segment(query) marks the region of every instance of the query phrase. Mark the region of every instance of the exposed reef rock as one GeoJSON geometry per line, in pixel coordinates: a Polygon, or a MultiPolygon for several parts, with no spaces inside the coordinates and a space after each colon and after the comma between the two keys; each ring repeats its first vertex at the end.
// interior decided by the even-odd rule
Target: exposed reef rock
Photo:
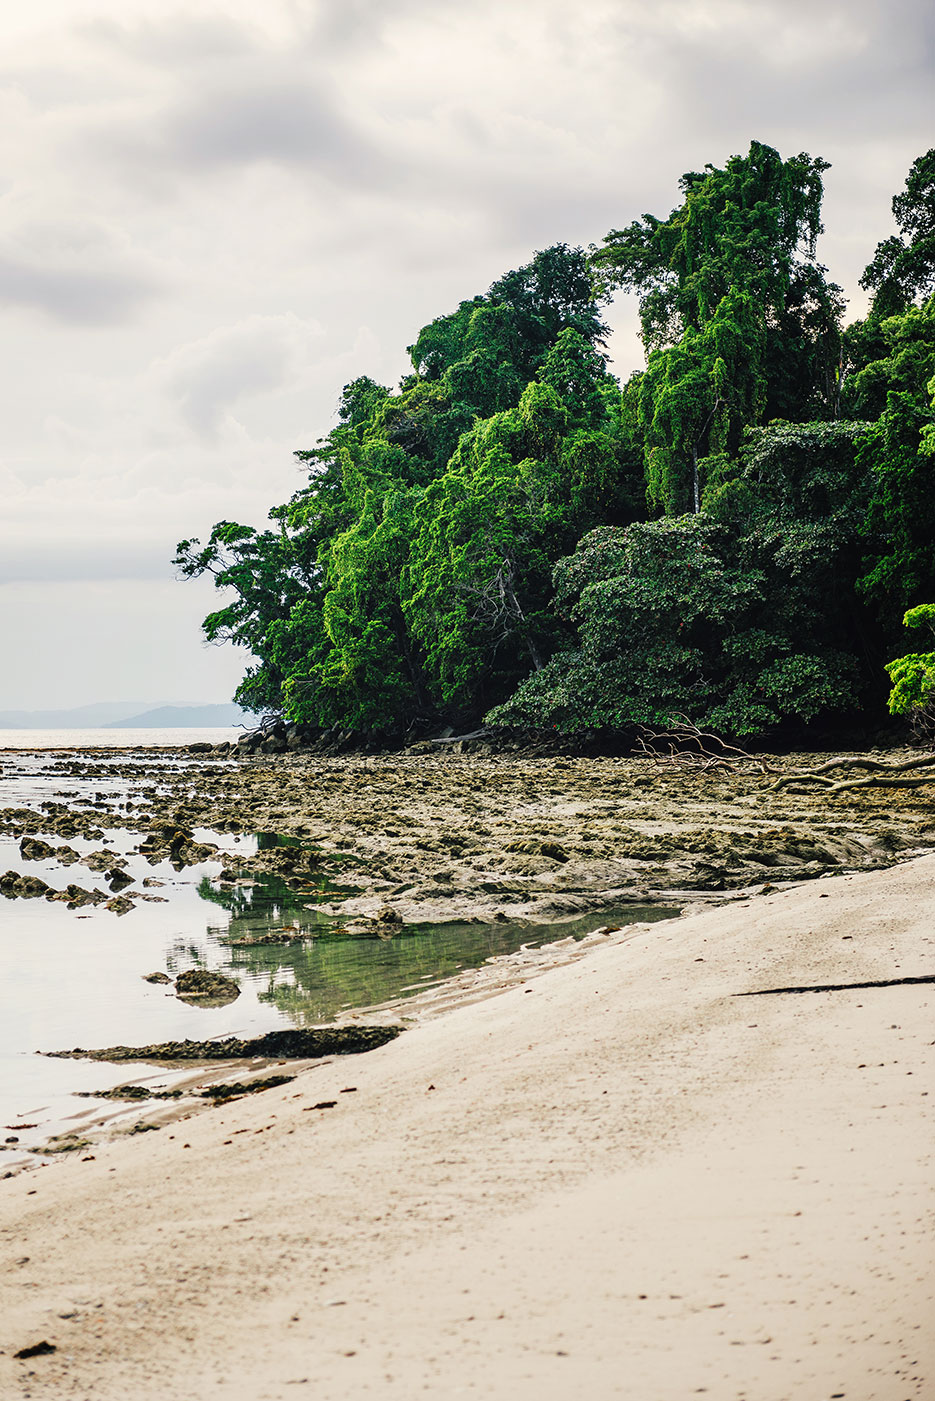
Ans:
{"type": "Polygon", "coordinates": [[[313,1059],[336,1054],[350,1054],[372,1050],[392,1040],[402,1032],[402,1026],[361,1026],[294,1029],[272,1032],[260,1037],[243,1040],[236,1038],[208,1041],[183,1040],[136,1047],[120,1046],[91,1050],[79,1048],[42,1054],[57,1058],[84,1059],[112,1062],[133,1061],[186,1061],[240,1059],[259,1057],[298,1059],[313,1059]]]}
{"type": "Polygon", "coordinates": [[[216,971],[194,968],[180,973],[176,979],[175,986],[177,995],[183,1000],[208,1005],[224,1005],[237,999],[240,995],[240,987],[234,980],[216,971]]]}

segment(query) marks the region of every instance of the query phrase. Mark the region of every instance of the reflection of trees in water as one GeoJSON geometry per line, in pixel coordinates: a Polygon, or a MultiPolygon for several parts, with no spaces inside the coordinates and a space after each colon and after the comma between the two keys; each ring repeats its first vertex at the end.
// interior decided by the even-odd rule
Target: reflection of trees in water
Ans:
{"type": "Polygon", "coordinates": [[[465,966],[479,966],[490,956],[516,949],[530,931],[502,925],[460,924],[422,927],[416,932],[402,933],[389,940],[349,938],[320,938],[312,942],[230,949],[232,968],[269,978],[267,989],[259,994],[260,999],[277,1007],[298,1025],[311,1025],[330,1018],[346,1007],[371,1005],[402,994],[405,988],[453,975],[465,966]]]}
{"type": "Polygon", "coordinates": [[[178,936],[166,950],[166,970],[171,974],[191,966],[202,967],[207,967],[207,953],[205,945],[193,942],[188,936],[178,936]]]}
{"type": "MultiPolygon", "coordinates": [[[[401,929],[390,940],[342,936],[335,928],[336,922],[318,911],[313,902],[341,892],[324,877],[309,877],[304,889],[294,889],[275,873],[257,873],[252,884],[217,888],[206,877],[197,889],[203,899],[229,912],[229,924],[208,925],[207,935],[224,949],[224,970],[235,977],[245,974],[266,985],[258,993],[259,1000],[275,1006],[299,1027],[328,1021],[348,1007],[373,1005],[402,994],[408,989],[447,977],[466,967],[477,967],[492,956],[514,951],[524,943],[539,944],[592,928],[614,916],[607,910],[570,923],[532,926],[506,923],[425,925],[401,929]],[[235,947],[228,941],[276,932],[293,941],[235,947]]],[[[675,912],[634,907],[621,917],[627,920],[660,918],[675,912]]],[[[175,952],[201,965],[205,951],[180,941],[175,952]]],[[[260,846],[283,845],[277,837],[265,842],[263,833],[258,839],[260,846]]]]}
{"type": "Polygon", "coordinates": [[[327,923],[327,917],[305,907],[339,892],[325,877],[309,877],[299,889],[292,887],[280,876],[270,873],[260,873],[251,876],[252,884],[215,887],[207,876],[199,884],[198,893],[201,898],[228,911],[231,917],[229,926],[209,926],[210,933],[223,939],[267,933],[287,923],[298,924],[301,928],[318,929],[327,923]]]}

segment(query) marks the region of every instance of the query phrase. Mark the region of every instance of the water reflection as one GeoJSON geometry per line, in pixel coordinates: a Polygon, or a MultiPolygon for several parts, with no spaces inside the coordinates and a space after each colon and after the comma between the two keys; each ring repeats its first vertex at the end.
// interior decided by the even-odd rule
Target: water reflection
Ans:
{"type": "Polygon", "coordinates": [[[317,902],[334,899],[345,893],[325,876],[307,880],[298,891],[276,875],[262,875],[241,884],[219,887],[206,878],[198,888],[203,898],[222,907],[230,917],[225,925],[208,925],[208,936],[226,948],[225,972],[256,981],[258,1000],[276,1007],[299,1027],[330,1021],[342,1011],[416,993],[422,987],[483,964],[489,958],[572,936],[582,937],[604,923],[624,924],[669,918],[678,911],[651,905],[599,911],[572,921],[541,924],[518,921],[490,924],[472,921],[395,926],[391,938],[348,937],[338,922],[321,912],[317,902]]]}

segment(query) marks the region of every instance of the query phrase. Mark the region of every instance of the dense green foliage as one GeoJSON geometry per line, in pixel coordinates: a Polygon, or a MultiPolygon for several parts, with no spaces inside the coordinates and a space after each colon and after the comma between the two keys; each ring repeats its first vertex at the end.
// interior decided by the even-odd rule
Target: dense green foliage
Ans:
{"type": "MultiPolygon", "coordinates": [[[[900,235],[880,243],[863,279],[875,296],[867,318],[843,329],[843,297],[816,259],[825,162],[804,154],[787,159],[756,141],[747,154],[681,178],[682,201],[665,220],[646,214],[590,251],[555,245],[421,330],[409,351],[412,369],[394,390],[362,377],[343,388],[335,429],[299,457],[309,481],[260,531],[224,521],[206,543],[182,541],[176,560],[185,576],[211,571],[228,601],[205,621],[206,636],[245,646],[255,659],[236,694],[242,705],[322,727],[400,733],[415,721],[465,723],[489,714],[490,723],[574,732],[667,721],[675,712],[735,736],[883,707],[883,658],[894,653],[906,605],[935,595],[935,297],[935,151],[917,160],[893,206],[900,235]],[[647,364],[621,388],[607,369],[601,305],[617,287],[638,294],[647,364]]],[[[896,695],[928,684],[923,673],[889,664],[896,695]]]]}
{"type": "MultiPolygon", "coordinates": [[[[886,669],[893,684],[888,703],[891,713],[909,715],[923,733],[935,731],[935,650],[925,653],[907,654],[887,664],[886,669]]],[[[906,627],[926,627],[935,639],[935,604],[923,604],[907,611],[903,620],[906,627]]]]}
{"type": "Polygon", "coordinates": [[[572,730],[588,727],[620,727],[628,723],[663,724],[676,712],[725,733],[761,733],[791,714],[804,719],[857,702],[855,659],[840,641],[850,633],[852,592],[842,586],[854,573],[854,523],[865,488],[854,450],[863,424],[778,424],[748,432],[736,472],[726,461],[720,467],[729,479],[707,490],[703,511],[622,528],[603,527],[584,537],[574,555],[559,562],[555,572],[557,605],[578,627],[579,649],[559,653],[493,716],[500,722],[572,730]]]}

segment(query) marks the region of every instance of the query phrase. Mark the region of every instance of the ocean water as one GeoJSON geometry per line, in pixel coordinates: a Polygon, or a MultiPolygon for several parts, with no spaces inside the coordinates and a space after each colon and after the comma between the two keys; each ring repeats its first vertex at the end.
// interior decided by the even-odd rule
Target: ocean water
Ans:
{"type": "Polygon", "coordinates": [[[53,750],[81,748],[176,747],[198,742],[218,744],[226,740],[234,743],[245,731],[238,728],[223,728],[81,729],[0,729],[0,750],[53,750]]]}

